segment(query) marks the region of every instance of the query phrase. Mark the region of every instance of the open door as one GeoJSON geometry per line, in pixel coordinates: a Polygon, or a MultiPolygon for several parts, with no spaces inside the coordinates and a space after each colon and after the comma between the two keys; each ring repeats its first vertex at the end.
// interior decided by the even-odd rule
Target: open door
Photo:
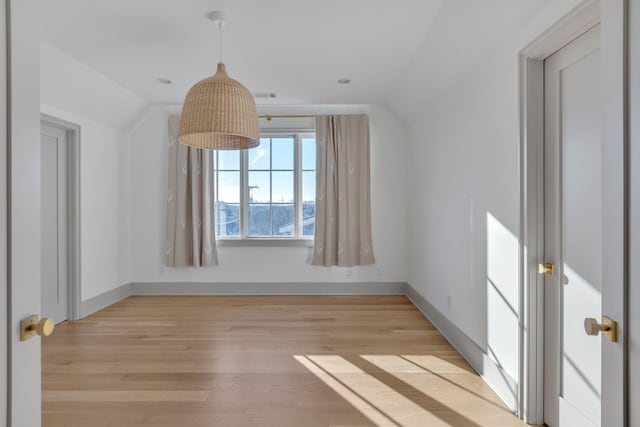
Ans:
{"type": "Polygon", "coordinates": [[[602,282],[603,286],[602,303],[602,315],[618,322],[618,336],[615,343],[605,337],[601,338],[602,361],[602,425],[607,426],[626,426],[628,419],[628,324],[628,254],[629,228],[627,219],[629,161],[628,146],[628,54],[628,0],[607,0],[601,2],[603,19],[602,26],[603,105],[604,109],[603,134],[603,159],[602,166],[603,188],[603,233],[602,282]]]}
{"type": "Polygon", "coordinates": [[[598,333],[596,326],[602,319],[603,215],[603,194],[602,165],[603,161],[602,120],[603,115],[601,57],[600,43],[601,33],[599,24],[545,60],[545,249],[545,261],[553,263],[542,266],[541,273],[545,274],[545,378],[548,390],[545,408],[545,423],[551,427],[587,426],[598,427],[602,426],[602,362],[608,362],[602,356],[601,339],[588,335],[583,326],[586,318],[592,335],[598,333]]]}
{"type": "Polygon", "coordinates": [[[548,56],[544,62],[544,220],[544,255],[538,267],[544,279],[544,422],[551,427],[598,426],[625,426],[627,409],[626,390],[627,365],[626,332],[627,252],[628,227],[626,218],[627,180],[626,59],[626,0],[611,0],[596,3],[600,8],[601,23],[548,56]]]}
{"type": "Polygon", "coordinates": [[[627,311],[629,230],[627,212],[629,180],[628,151],[628,100],[627,49],[629,0],[585,0],[521,51],[522,115],[522,212],[525,321],[522,328],[525,363],[522,409],[527,421],[532,424],[565,425],[626,426],[629,405],[627,388],[628,368],[628,315],[627,311]],[[616,322],[616,336],[611,335],[612,322],[616,322]]]}
{"type": "Polygon", "coordinates": [[[40,313],[40,260],[40,156],[39,27],[39,2],[35,0],[6,0],[8,4],[9,52],[8,57],[9,87],[8,136],[9,153],[8,160],[9,175],[8,232],[8,253],[9,359],[10,368],[8,397],[9,427],[37,427],[41,425],[41,362],[40,339],[37,335],[25,341],[21,340],[20,326],[21,320],[40,313]]]}
{"type": "MultiPolygon", "coordinates": [[[[0,0],[0,319],[7,319],[7,292],[8,288],[7,273],[7,188],[7,88],[7,68],[6,43],[7,39],[6,0],[0,0]]],[[[0,322],[0,361],[0,378],[5,378],[0,383],[0,425],[7,420],[7,391],[8,381],[7,338],[8,328],[4,322],[0,322]]]]}

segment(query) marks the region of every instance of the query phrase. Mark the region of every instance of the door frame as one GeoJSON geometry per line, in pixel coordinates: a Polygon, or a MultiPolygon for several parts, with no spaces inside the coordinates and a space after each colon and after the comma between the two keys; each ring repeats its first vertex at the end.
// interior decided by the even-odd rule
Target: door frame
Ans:
{"type": "Polygon", "coordinates": [[[41,125],[46,125],[60,129],[66,132],[67,154],[67,219],[67,270],[68,284],[67,288],[68,302],[68,320],[72,321],[80,319],[81,297],[81,237],[80,186],[81,182],[80,175],[80,149],[81,127],[74,123],[41,113],[41,125]]]}
{"type": "MultiPolygon", "coordinates": [[[[602,23],[601,51],[603,59],[612,65],[604,69],[603,81],[607,95],[604,100],[606,116],[602,137],[617,143],[608,157],[613,161],[624,159],[625,169],[613,177],[623,188],[607,200],[611,203],[622,203],[625,218],[628,214],[628,202],[627,117],[627,25],[628,0],[585,0],[559,21],[541,34],[519,53],[520,115],[519,177],[520,207],[520,310],[523,319],[520,328],[520,349],[519,414],[528,424],[544,424],[544,278],[536,272],[537,263],[543,262],[544,246],[544,60],[598,23],[602,23]]],[[[626,323],[628,312],[625,302],[628,289],[627,232],[629,219],[611,218],[623,223],[622,235],[611,226],[603,232],[616,234],[609,241],[621,249],[614,256],[619,257],[625,277],[612,277],[623,286],[621,295],[613,295],[609,300],[623,308],[624,313],[609,313],[603,294],[603,313],[612,315],[620,324],[619,339],[622,354],[613,355],[624,362],[610,383],[610,391],[603,380],[603,393],[615,394],[620,406],[616,408],[603,408],[602,425],[615,425],[626,426],[628,413],[626,376],[628,359],[626,323]],[[615,383],[622,392],[614,390],[615,383]]],[[[605,272],[602,279],[607,280],[605,272]]]]}

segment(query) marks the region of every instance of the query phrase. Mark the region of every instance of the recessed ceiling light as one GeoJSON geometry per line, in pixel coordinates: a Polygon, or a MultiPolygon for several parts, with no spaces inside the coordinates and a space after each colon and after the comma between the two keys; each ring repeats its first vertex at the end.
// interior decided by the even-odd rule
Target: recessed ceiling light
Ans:
{"type": "Polygon", "coordinates": [[[172,83],[173,82],[169,79],[165,78],[158,78],[157,81],[163,84],[168,85],[172,83]]]}
{"type": "Polygon", "coordinates": [[[338,80],[338,83],[343,85],[348,84],[352,81],[351,80],[347,78],[342,78],[338,80]]]}

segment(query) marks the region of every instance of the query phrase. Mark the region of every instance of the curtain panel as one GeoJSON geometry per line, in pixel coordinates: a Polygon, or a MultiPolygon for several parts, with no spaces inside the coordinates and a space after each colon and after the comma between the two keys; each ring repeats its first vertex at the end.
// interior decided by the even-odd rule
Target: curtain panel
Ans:
{"type": "Polygon", "coordinates": [[[218,265],[215,235],[215,222],[213,198],[213,151],[191,148],[178,143],[179,116],[169,116],[169,147],[167,209],[165,260],[167,267],[201,267],[218,265]]]}
{"type": "Polygon", "coordinates": [[[317,191],[314,248],[311,264],[321,266],[349,266],[375,264],[372,245],[370,195],[370,150],[369,117],[365,114],[360,115],[332,115],[316,117],[317,163],[316,193],[317,191]]]}

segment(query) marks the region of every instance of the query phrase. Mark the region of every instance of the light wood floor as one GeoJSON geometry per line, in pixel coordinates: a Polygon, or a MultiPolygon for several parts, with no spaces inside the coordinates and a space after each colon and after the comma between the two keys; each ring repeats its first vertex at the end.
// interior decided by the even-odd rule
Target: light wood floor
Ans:
{"type": "Polygon", "coordinates": [[[198,297],[132,297],[80,321],[60,325],[52,336],[43,341],[43,427],[116,426],[190,427],[235,426],[311,427],[316,426],[521,426],[525,425],[515,417],[438,332],[404,296],[361,297],[198,297]]]}

